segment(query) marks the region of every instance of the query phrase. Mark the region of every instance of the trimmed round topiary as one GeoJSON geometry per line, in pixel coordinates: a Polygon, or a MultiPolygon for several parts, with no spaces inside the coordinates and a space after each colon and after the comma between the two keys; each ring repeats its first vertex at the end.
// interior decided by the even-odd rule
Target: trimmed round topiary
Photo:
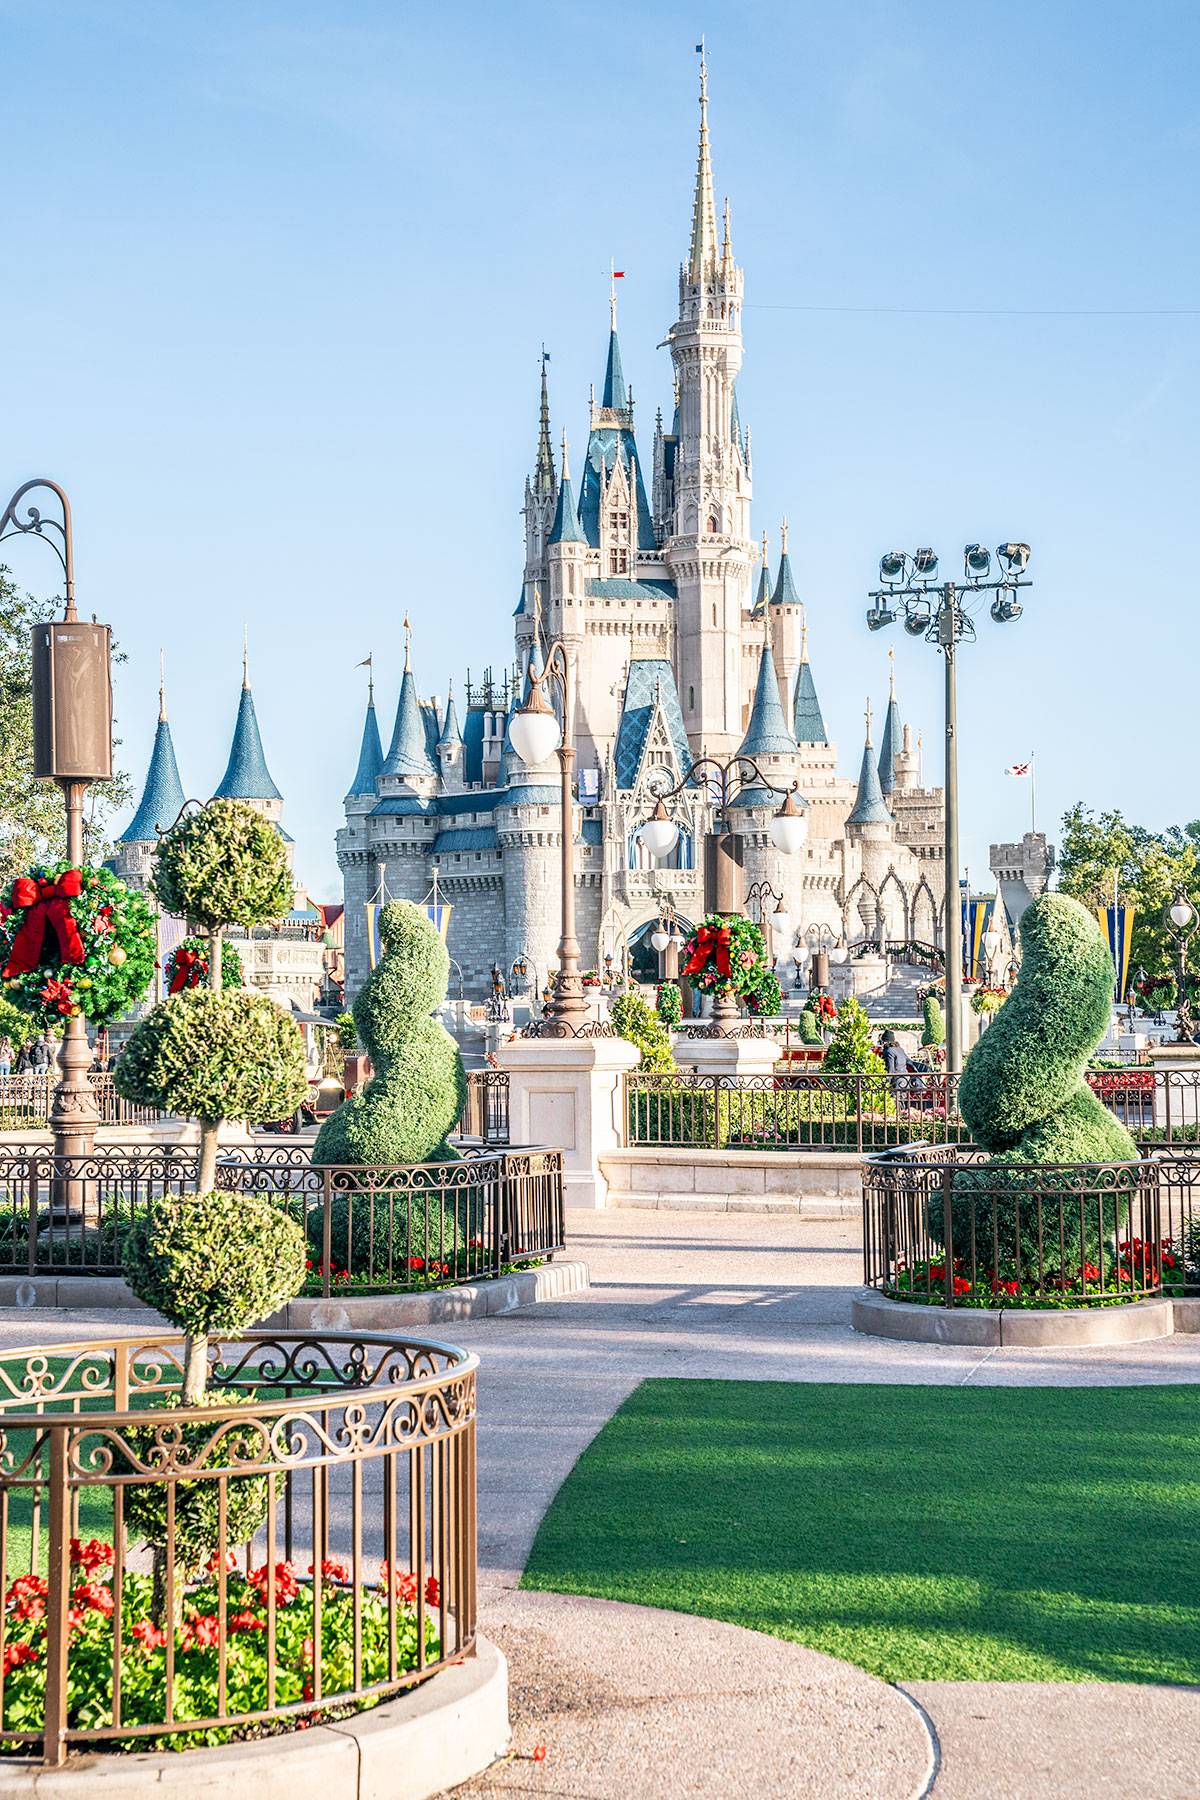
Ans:
{"type": "Polygon", "coordinates": [[[926,996],[923,1006],[923,1030],[920,1044],[925,1047],[932,1047],[944,1044],[946,1039],[945,1023],[941,1006],[937,998],[931,994],[926,996]]]}
{"type": "Polygon", "coordinates": [[[257,1195],[217,1191],[160,1199],[133,1223],[126,1237],[123,1255],[124,1276],[137,1296],[179,1329],[194,1337],[214,1331],[234,1337],[290,1300],[304,1283],[306,1252],[304,1233],[278,1206],[257,1195]]]}
{"type": "Polygon", "coordinates": [[[294,887],[283,841],[276,827],[245,802],[216,798],[199,811],[182,819],[159,843],[150,887],[165,909],[211,929],[233,922],[249,926],[282,917],[293,907],[294,887]]]}
{"type": "Polygon", "coordinates": [[[168,998],[134,1029],[115,1067],[114,1082],[119,1095],[184,1116],[254,1122],[287,1117],[296,1110],[308,1092],[301,1033],[295,1023],[269,997],[249,988],[219,994],[203,986],[168,998]]]}
{"type": "Polygon", "coordinates": [[[354,1002],[352,1019],[376,1072],[366,1087],[336,1110],[322,1125],[312,1152],[313,1164],[385,1166],[457,1159],[459,1153],[447,1142],[466,1104],[467,1082],[456,1043],[430,1013],[446,998],[450,959],[441,938],[424,911],[404,900],[385,905],[379,919],[383,955],[354,1002]]]}

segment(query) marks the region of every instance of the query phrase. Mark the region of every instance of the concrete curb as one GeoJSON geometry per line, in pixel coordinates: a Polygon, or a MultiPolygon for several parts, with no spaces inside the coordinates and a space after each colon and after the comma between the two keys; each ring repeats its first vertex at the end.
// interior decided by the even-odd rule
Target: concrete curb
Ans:
{"type": "Polygon", "coordinates": [[[483,1771],[506,1749],[509,1739],[507,1662],[497,1646],[479,1636],[475,1655],[442,1671],[418,1687],[357,1717],[290,1733],[216,1748],[142,1754],[78,1755],[60,1769],[47,1769],[37,1759],[0,1758],[0,1800],[81,1800],[82,1795],[103,1794],[107,1800],[140,1800],[169,1793],[177,1800],[210,1800],[248,1790],[259,1800],[427,1800],[483,1771]]]}
{"type": "MultiPolygon", "coordinates": [[[[851,1322],[854,1329],[864,1334],[909,1342],[953,1344],[986,1347],[1062,1348],[1143,1342],[1172,1335],[1175,1329],[1174,1305],[1170,1299],[1155,1299],[1111,1307],[1037,1310],[1015,1309],[955,1309],[895,1301],[868,1290],[851,1298],[851,1322]]],[[[1196,1331],[1197,1324],[1187,1324],[1180,1329],[1196,1331]]]]}
{"type": "MultiPolygon", "coordinates": [[[[297,1299],[260,1324],[259,1329],[317,1330],[406,1329],[508,1313],[541,1301],[561,1298],[584,1291],[589,1285],[588,1264],[568,1259],[508,1276],[422,1293],[297,1299]]],[[[153,1318],[120,1277],[67,1276],[27,1279],[0,1278],[0,1320],[26,1316],[32,1311],[110,1310],[153,1318]]]]}

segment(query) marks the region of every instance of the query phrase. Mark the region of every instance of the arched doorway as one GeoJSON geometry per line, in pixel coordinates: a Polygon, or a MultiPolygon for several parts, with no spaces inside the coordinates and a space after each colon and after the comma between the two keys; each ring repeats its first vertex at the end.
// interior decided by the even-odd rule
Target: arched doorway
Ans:
{"type": "MultiPolygon", "coordinates": [[[[627,940],[629,946],[631,974],[634,981],[645,984],[657,984],[659,977],[659,954],[651,944],[651,936],[658,926],[659,920],[655,916],[629,933],[627,940]]],[[[678,912],[675,916],[675,928],[682,942],[690,936],[694,928],[691,922],[678,912]]]]}

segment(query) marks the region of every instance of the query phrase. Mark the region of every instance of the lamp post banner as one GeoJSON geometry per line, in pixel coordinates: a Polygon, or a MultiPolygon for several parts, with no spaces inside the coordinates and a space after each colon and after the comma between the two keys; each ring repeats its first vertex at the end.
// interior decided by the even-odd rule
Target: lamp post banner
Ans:
{"type": "Polygon", "coordinates": [[[1106,932],[1115,970],[1114,991],[1114,1002],[1119,1003],[1124,999],[1129,978],[1132,934],[1136,914],[1134,908],[1127,906],[1097,908],[1097,919],[1106,932]]]}

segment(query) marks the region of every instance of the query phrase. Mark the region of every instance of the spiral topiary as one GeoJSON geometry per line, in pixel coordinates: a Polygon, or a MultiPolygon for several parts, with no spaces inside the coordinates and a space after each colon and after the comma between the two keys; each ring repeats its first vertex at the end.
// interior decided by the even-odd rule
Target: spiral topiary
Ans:
{"type": "Polygon", "coordinates": [[[925,1047],[935,1047],[944,1044],[946,1037],[945,1024],[941,1006],[936,996],[928,994],[923,1005],[923,1030],[920,1044],[925,1047]]]}
{"type": "Polygon", "coordinates": [[[814,1010],[807,1004],[801,1012],[799,1019],[799,1033],[801,1042],[807,1046],[823,1045],[824,1040],[822,1031],[814,1010]]]}
{"type": "Polygon", "coordinates": [[[1114,979],[1112,958],[1097,920],[1075,900],[1058,893],[1043,896],[1023,913],[1020,929],[1022,958],[1018,982],[967,1059],[959,1084],[959,1106],[974,1141],[993,1155],[981,1172],[963,1171],[956,1179],[953,1223],[957,1245],[983,1233],[1002,1259],[1020,1257],[1024,1265],[1078,1271],[1081,1257],[1091,1262],[1128,1216],[1128,1195],[1108,1177],[1080,1187],[1077,1178],[1020,1172],[1028,1164],[1105,1164],[1137,1161],[1138,1151],[1132,1137],[1090,1089],[1083,1075],[1093,1050],[1108,1027],[1114,979]],[[1052,1229],[1038,1223],[1037,1193],[1054,1200],[1052,1229]],[[986,1169],[1013,1168],[1002,1190],[986,1169]],[[973,1222],[969,1193],[974,1188],[981,1197],[973,1211],[988,1215],[973,1222]],[[1072,1194],[1060,1217],[1057,1196],[1060,1190],[1072,1194]]]}
{"type": "Polygon", "coordinates": [[[282,839],[276,827],[246,803],[230,799],[214,799],[199,811],[181,819],[161,840],[150,880],[151,889],[167,911],[189,919],[211,930],[233,922],[248,926],[284,916],[291,908],[295,889],[282,839]]]}
{"type": "Polygon", "coordinates": [[[447,1141],[466,1104],[467,1086],[460,1053],[449,1033],[429,1015],[446,997],[450,961],[444,943],[423,910],[403,900],[385,905],[379,919],[383,955],[353,1003],[354,1024],[376,1072],[365,1088],[338,1108],[322,1125],[311,1156],[314,1164],[385,1166],[457,1159],[458,1153],[447,1141]]]}

